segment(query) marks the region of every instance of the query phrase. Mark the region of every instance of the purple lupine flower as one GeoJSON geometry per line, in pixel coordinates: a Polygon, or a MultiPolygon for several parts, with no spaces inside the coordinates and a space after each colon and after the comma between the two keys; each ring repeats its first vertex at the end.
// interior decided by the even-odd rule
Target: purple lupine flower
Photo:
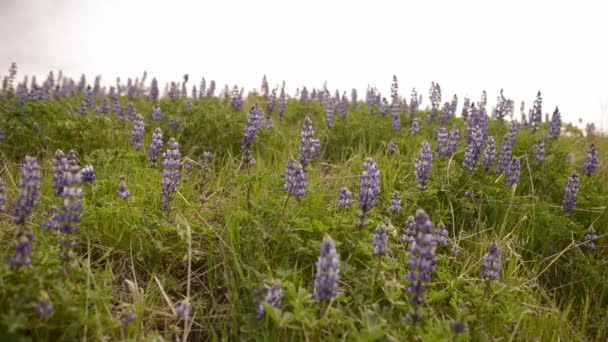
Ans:
{"type": "Polygon", "coordinates": [[[595,231],[592,227],[590,227],[587,233],[584,237],[585,242],[584,242],[583,246],[591,250],[596,250],[597,248],[597,243],[596,243],[599,238],[595,231]]]}
{"type": "Polygon", "coordinates": [[[342,95],[342,99],[338,102],[337,101],[338,106],[337,111],[338,112],[341,119],[344,120],[347,118],[349,105],[348,100],[346,96],[346,92],[342,95]]]}
{"type": "Polygon", "coordinates": [[[441,102],[441,89],[439,84],[434,82],[432,82],[429,94],[429,96],[431,103],[431,111],[428,118],[428,122],[431,123],[435,121],[436,120],[441,102]]]}
{"type": "Polygon", "coordinates": [[[161,108],[159,104],[156,104],[153,109],[152,115],[152,119],[155,121],[161,121],[162,119],[162,113],[161,108]]]}
{"type": "Polygon", "coordinates": [[[389,211],[393,213],[398,214],[401,212],[402,208],[402,201],[400,195],[400,193],[396,191],[391,198],[390,201],[389,211]]]}
{"type": "Polygon", "coordinates": [[[360,191],[358,200],[360,209],[361,209],[363,218],[375,205],[375,201],[380,193],[380,176],[381,174],[375,161],[371,158],[367,158],[363,166],[364,171],[360,178],[360,191]]]}
{"type": "Polygon", "coordinates": [[[436,147],[435,150],[438,156],[439,155],[447,155],[448,149],[448,132],[446,128],[442,127],[436,131],[437,141],[436,147]]]}
{"type": "Polygon", "coordinates": [[[188,320],[190,318],[190,314],[191,304],[190,304],[188,299],[186,297],[186,299],[179,301],[175,307],[175,312],[177,317],[184,320],[188,320]]]}
{"type": "Polygon", "coordinates": [[[137,319],[137,315],[133,312],[123,312],[122,314],[121,312],[120,318],[119,318],[123,326],[126,326],[137,319]]]}
{"type": "Polygon", "coordinates": [[[533,109],[531,110],[530,123],[532,126],[534,132],[537,132],[536,131],[542,123],[542,98],[541,93],[539,90],[533,105],[533,109]]]}
{"type": "Polygon", "coordinates": [[[242,142],[243,160],[243,164],[245,168],[255,165],[255,159],[253,155],[253,145],[257,137],[257,133],[263,124],[264,114],[260,107],[256,104],[257,105],[252,106],[247,117],[245,125],[243,131],[244,136],[242,142]]]}
{"type": "Polygon", "coordinates": [[[61,208],[61,213],[59,217],[60,225],[60,231],[65,234],[73,234],[77,228],[77,224],[80,222],[81,218],[80,216],[83,210],[82,199],[85,196],[80,186],[82,182],[82,177],[80,173],[80,168],[77,166],[72,166],[65,176],[64,190],[62,196],[64,198],[64,202],[61,208]]]}
{"type": "Polygon", "coordinates": [[[590,144],[586,154],[586,158],[583,166],[581,172],[585,175],[589,177],[597,171],[599,167],[599,157],[596,149],[594,144],[590,144]]]}
{"type": "Polygon", "coordinates": [[[338,199],[338,205],[337,203],[338,208],[349,208],[353,206],[352,192],[349,191],[348,188],[344,187],[344,188],[340,189],[338,199]]]}
{"type": "Polygon", "coordinates": [[[117,196],[118,196],[126,201],[128,200],[131,195],[131,193],[128,188],[125,181],[125,177],[124,176],[120,176],[120,183],[117,192],[116,191],[117,196]]]}
{"type": "Polygon", "coordinates": [[[137,114],[131,136],[131,144],[136,151],[141,151],[143,145],[144,125],[144,121],[143,117],[139,114],[137,114]]]}
{"type": "Polygon", "coordinates": [[[372,245],[373,249],[373,256],[381,256],[387,253],[388,249],[388,233],[387,228],[384,224],[379,224],[372,235],[373,237],[372,245]]]}
{"type": "Polygon", "coordinates": [[[183,126],[181,122],[176,119],[172,116],[170,116],[168,121],[169,125],[175,132],[179,133],[183,132],[183,126]]]}
{"type": "Polygon", "coordinates": [[[462,138],[459,130],[454,126],[450,132],[446,150],[445,151],[445,155],[449,157],[450,157],[457,151],[461,138],[462,138]]]}
{"type": "Polygon", "coordinates": [[[82,181],[85,183],[93,182],[96,178],[95,171],[92,165],[87,165],[80,171],[81,173],[82,181]]]}
{"type": "Polygon", "coordinates": [[[314,295],[315,299],[321,301],[326,300],[330,300],[338,295],[338,285],[340,265],[340,257],[336,250],[335,243],[330,237],[326,237],[321,245],[321,254],[316,264],[317,272],[315,277],[314,290],[314,295]]]}
{"type": "Polygon", "coordinates": [[[485,172],[489,172],[491,169],[495,161],[496,157],[496,143],[494,137],[491,136],[487,138],[487,139],[483,153],[483,162],[482,162],[484,169],[485,172]]]}
{"type": "Polygon", "coordinates": [[[325,122],[327,126],[327,127],[332,128],[334,124],[334,118],[336,111],[336,104],[333,99],[330,97],[326,99],[324,99],[325,105],[324,104],[325,114],[325,122]]]}
{"type": "Polygon", "coordinates": [[[594,136],[596,130],[595,125],[592,121],[591,123],[587,123],[585,128],[586,134],[589,137],[594,136]]]}
{"type": "Polygon", "coordinates": [[[64,188],[62,195],[64,202],[61,208],[61,213],[57,220],[60,222],[59,230],[64,237],[60,240],[61,254],[61,258],[63,262],[63,270],[64,274],[68,274],[71,269],[71,263],[74,259],[74,253],[73,249],[76,243],[71,238],[72,234],[76,231],[78,225],[81,221],[81,217],[83,210],[82,198],[85,196],[80,186],[82,180],[79,167],[76,165],[70,167],[70,170],[66,174],[64,188]]]}
{"type": "Polygon", "coordinates": [[[268,100],[267,109],[267,114],[270,116],[272,113],[276,104],[276,98],[277,88],[274,88],[272,91],[268,100]]]}
{"type": "Polygon", "coordinates": [[[158,100],[159,96],[159,92],[158,83],[156,78],[153,78],[151,82],[150,88],[149,95],[148,97],[149,101],[154,102],[158,100]]]}
{"type": "Polygon", "coordinates": [[[560,134],[561,130],[562,121],[561,118],[561,114],[559,111],[558,107],[556,107],[554,112],[553,113],[550,125],[549,132],[549,139],[553,140],[557,140],[560,134]]]}
{"type": "Polygon", "coordinates": [[[545,161],[546,149],[546,142],[545,138],[540,138],[535,145],[535,158],[538,162],[542,162],[541,163],[545,161]]]}
{"type": "Polygon", "coordinates": [[[236,87],[236,84],[233,88],[231,98],[231,104],[232,108],[236,111],[240,111],[242,107],[243,103],[243,101],[241,93],[237,85],[236,87]]]}
{"type": "Polygon", "coordinates": [[[56,207],[51,207],[48,214],[47,220],[44,221],[41,225],[41,227],[47,229],[56,231],[60,229],[59,216],[58,211],[56,207]]]}
{"type": "Polygon", "coordinates": [[[517,123],[511,122],[507,133],[504,137],[501,146],[498,163],[496,169],[496,175],[507,171],[508,166],[511,161],[512,154],[512,150],[515,143],[518,130],[517,123]]]}
{"type": "Polygon", "coordinates": [[[507,168],[506,173],[505,183],[506,187],[510,187],[515,184],[519,183],[520,178],[521,168],[520,160],[517,158],[513,157],[507,168]]]}
{"type": "MultiPolygon", "coordinates": [[[[264,302],[275,308],[280,308],[284,297],[284,292],[281,285],[280,281],[276,280],[273,280],[271,287],[267,287],[267,293],[264,302]]],[[[264,317],[266,311],[264,306],[261,302],[257,308],[257,319],[260,319],[264,317]]]]}
{"type": "Polygon", "coordinates": [[[562,204],[563,210],[567,212],[573,210],[576,206],[580,183],[579,177],[577,173],[573,172],[570,176],[568,180],[567,184],[565,188],[565,192],[562,204]]]}
{"type": "Polygon", "coordinates": [[[98,114],[103,115],[107,115],[110,111],[110,104],[108,99],[106,98],[105,97],[102,101],[101,107],[100,108],[98,114]]]}
{"type": "MultiPolygon", "coordinates": [[[[415,88],[413,88],[411,92],[410,104],[409,105],[410,119],[413,121],[418,112],[419,107],[418,96],[417,92],[415,88]]],[[[414,132],[413,135],[415,134],[414,132]]]]}
{"type": "Polygon", "coordinates": [[[267,80],[266,75],[264,75],[262,80],[261,87],[261,91],[264,98],[266,99],[268,98],[269,90],[269,86],[267,80]]]}
{"type": "Polygon", "coordinates": [[[404,243],[411,245],[411,244],[415,243],[416,239],[416,224],[415,220],[413,216],[409,216],[406,221],[404,226],[403,233],[401,237],[401,242],[404,243]]]}
{"type": "Polygon", "coordinates": [[[151,143],[149,147],[148,154],[149,160],[151,164],[155,164],[158,160],[162,153],[163,139],[163,132],[160,127],[157,127],[153,133],[151,143]]]}
{"type": "Polygon", "coordinates": [[[412,136],[415,136],[420,130],[420,122],[419,118],[414,118],[412,122],[412,126],[410,130],[412,136]]]}
{"type": "Polygon", "coordinates": [[[55,195],[60,196],[63,190],[65,173],[68,171],[68,163],[65,155],[63,151],[57,150],[55,153],[53,163],[53,183],[52,188],[55,189],[55,195]]]}
{"type": "Polygon", "coordinates": [[[437,226],[435,232],[435,236],[436,242],[442,246],[447,246],[447,241],[449,233],[448,232],[446,226],[442,223],[444,222],[440,222],[437,226]]]}
{"type": "Polygon", "coordinates": [[[415,177],[417,182],[421,188],[425,188],[429,179],[431,175],[431,171],[433,162],[433,158],[430,144],[426,141],[422,143],[419,155],[415,163],[415,177]]]}
{"type": "Polygon", "coordinates": [[[21,169],[21,179],[19,184],[20,192],[18,197],[14,205],[13,214],[18,225],[24,226],[28,217],[32,214],[33,208],[39,197],[40,193],[40,187],[41,179],[40,168],[35,157],[26,156],[25,161],[21,169]]]}
{"type": "Polygon", "coordinates": [[[39,314],[39,316],[44,318],[51,314],[54,310],[53,304],[52,303],[47,292],[45,291],[41,291],[39,297],[37,304],[35,307],[35,311],[39,314]]]}
{"type": "Polygon", "coordinates": [[[171,209],[171,204],[174,194],[176,193],[179,182],[180,174],[180,159],[181,155],[179,149],[179,144],[174,138],[170,138],[166,152],[162,154],[163,160],[161,166],[163,179],[161,184],[162,186],[162,209],[168,213],[171,209]]]}
{"type": "Polygon", "coordinates": [[[1,178],[0,179],[0,213],[6,213],[6,201],[7,203],[6,194],[6,188],[1,178]]]}
{"type": "Polygon", "coordinates": [[[461,116],[464,120],[465,121],[467,120],[471,104],[471,102],[469,98],[465,97],[463,102],[462,113],[461,111],[461,116]]]}
{"type": "Polygon", "coordinates": [[[445,126],[449,125],[449,122],[453,114],[451,105],[449,102],[445,102],[443,107],[442,112],[441,120],[440,122],[441,126],[445,126]]]}
{"type": "Polygon", "coordinates": [[[380,104],[380,111],[382,116],[386,116],[387,112],[388,114],[389,106],[390,106],[386,98],[385,99],[383,96],[382,101],[380,104]]]}
{"type": "Polygon", "coordinates": [[[278,112],[279,120],[283,120],[285,111],[286,111],[286,103],[287,105],[285,90],[285,82],[283,82],[282,85],[280,92],[279,99],[279,107],[278,112]]]}
{"type": "Polygon", "coordinates": [[[395,132],[401,130],[400,106],[400,102],[398,92],[398,84],[396,76],[393,76],[393,79],[391,87],[391,112],[392,128],[395,132]]]}
{"type": "Polygon", "coordinates": [[[320,143],[318,139],[314,139],[315,133],[314,129],[312,125],[312,120],[307,116],[304,121],[301,132],[301,140],[299,148],[299,155],[298,160],[303,167],[307,166],[309,160],[315,159],[319,155],[320,151],[319,147],[320,143]]]}
{"type": "Polygon", "coordinates": [[[399,150],[397,145],[393,142],[390,143],[388,151],[390,154],[394,154],[398,153],[399,150]]]}
{"type": "Polygon", "coordinates": [[[306,196],[306,174],[301,164],[297,161],[291,158],[286,165],[286,170],[284,176],[285,184],[283,188],[286,191],[288,191],[288,195],[295,197],[298,201],[306,196]]]}
{"type": "Polygon", "coordinates": [[[415,218],[417,234],[415,242],[411,248],[412,257],[409,263],[409,267],[410,271],[408,277],[410,284],[408,291],[411,297],[409,302],[415,307],[409,315],[412,322],[417,322],[421,320],[422,316],[420,312],[420,307],[424,302],[425,284],[431,281],[432,274],[435,270],[436,261],[435,246],[436,242],[433,234],[434,230],[434,226],[426,212],[422,209],[417,209],[415,218]]]}
{"type": "MultiPolygon", "coordinates": [[[[71,149],[67,156],[67,163],[68,167],[77,166],[78,164],[78,155],[76,151],[72,150],[71,149]]],[[[66,170],[67,173],[70,170],[66,170]]]]}
{"type": "Polygon", "coordinates": [[[489,247],[488,253],[483,257],[482,272],[482,278],[488,281],[494,281],[499,279],[502,266],[501,263],[501,252],[498,246],[493,242],[489,247]]]}

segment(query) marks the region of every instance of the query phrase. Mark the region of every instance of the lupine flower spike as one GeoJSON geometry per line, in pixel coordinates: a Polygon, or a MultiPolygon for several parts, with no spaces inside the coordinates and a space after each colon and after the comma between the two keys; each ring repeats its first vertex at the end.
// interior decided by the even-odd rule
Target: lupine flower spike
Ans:
{"type": "Polygon", "coordinates": [[[314,290],[314,296],[317,301],[326,301],[330,300],[338,295],[338,285],[340,265],[340,257],[336,250],[335,243],[330,237],[326,237],[321,245],[321,254],[316,264],[317,272],[315,277],[314,290]]]}
{"type": "Polygon", "coordinates": [[[587,233],[584,237],[584,241],[585,241],[583,245],[584,247],[594,251],[597,249],[597,241],[599,238],[597,234],[594,229],[590,227],[587,233]]]}
{"type": "Polygon", "coordinates": [[[502,265],[501,264],[501,252],[498,246],[494,243],[492,243],[489,248],[488,252],[483,258],[482,273],[482,277],[486,282],[486,293],[489,293],[490,287],[491,282],[499,279],[502,265]]]}
{"type": "Polygon", "coordinates": [[[51,314],[54,310],[53,304],[52,303],[47,292],[45,291],[41,291],[39,297],[38,302],[35,308],[36,312],[38,313],[40,317],[46,317],[51,314]]]}
{"type": "Polygon", "coordinates": [[[164,154],[163,152],[162,173],[163,179],[161,183],[162,189],[162,209],[167,213],[171,211],[171,203],[176,192],[180,176],[180,156],[181,158],[178,141],[171,137],[168,143],[168,148],[164,154]]]}
{"type": "Polygon", "coordinates": [[[570,176],[567,183],[563,200],[562,205],[564,212],[568,212],[572,210],[576,207],[580,183],[579,177],[577,173],[573,172],[570,176]]]}
{"type": "Polygon", "coordinates": [[[359,206],[361,210],[361,214],[359,215],[360,221],[360,227],[364,227],[367,214],[375,205],[375,201],[380,193],[380,176],[381,174],[375,161],[371,158],[367,158],[363,166],[364,171],[360,178],[359,206]]]}
{"type": "Polygon", "coordinates": [[[13,216],[18,227],[18,231],[15,235],[15,255],[11,257],[10,262],[13,266],[31,266],[30,253],[32,249],[32,242],[34,238],[33,233],[28,228],[26,222],[31,214],[40,194],[40,183],[41,181],[40,168],[35,157],[26,156],[21,171],[21,179],[19,185],[20,190],[19,195],[14,205],[13,216]]]}
{"type": "Polygon", "coordinates": [[[126,201],[128,200],[131,195],[131,194],[125,182],[125,178],[124,176],[120,176],[120,182],[118,190],[116,194],[118,196],[126,201]]]}
{"type": "Polygon", "coordinates": [[[418,209],[415,218],[417,234],[415,243],[411,249],[412,257],[409,264],[410,271],[408,278],[410,284],[408,288],[410,295],[410,303],[414,309],[407,315],[413,324],[422,320],[421,307],[424,302],[425,287],[427,283],[431,281],[435,268],[436,262],[435,245],[436,241],[433,235],[434,230],[434,226],[426,212],[422,209],[418,209]]]}
{"type": "Polygon", "coordinates": [[[446,228],[445,223],[444,225],[442,221],[437,225],[435,233],[435,237],[437,244],[438,244],[445,247],[448,243],[448,236],[449,234],[446,228]]]}
{"type": "Polygon", "coordinates": [[[337,203],[338,208],[351,208],[353,204],[352,194],[353,193],[348,190],[349,189],[345,187],[341,189],[340,190],[338,196],[338,205],[337,203]]]}
{"type": "MultiPolygon", "coordinates": [[[[271,306],[275,308],[280,308],[284,297],[284,292],[282,288],[281,284],[279,280],[273,280],[272,285],[267,288],[267,293],[264,302],[271,306]]],[[[260,303],[257,308],[257,318],[262,319],[265,315],[266,311],[263,303],[260,303]]]]}
{"type": "Polygon", "coordinates": [[[63,268],[64,274],[68,274],[71,270],[71,264],[74,259],[74,254],[73,249],[76,243],[72,238],[80,223],[83,210],[82,198],[84,197],[84,193],[81,188],[82,178],[79,166],[70,166],[70,170],[66,175],[65,184],[62,197],[64,198],[64,202],[61,208],[61,213],[59,218],[60,224],[59,231],[64,235],[60,242],[61,250],[61,258],[63,262],[63,268]]]}
{"type": "Polygon", "coordinates": [[[581,171],[583,174],[589,177],[595,173],[598,169],[599,165],[599,158],[598,153],[594,144],[591,144],[588,149],[587,152],[585,161],[581,171]]]}
{"type": "Polygon", "coordinates": [[[433,162],[433,158],[430,144],[427,142],[423,142],[420,151],[419,156],[415,163],[415,176],[416,180],[421,188],[424,189],[426,186],[430,177],[433,162]]]}
{"type": "Polygon", "coordinates": [[[402,204],[401,197],[399,192],[394,192],[394,193],[390,200],[390,204],[389,211],[395,214],[399,214],[401,212],[402,208],[402,204]]]}
{"type": "Polygon", "coordinates": [[[403,231],[403,235],[401,237],[401,242],[410,246],[414,243],[415,243],[416,237],[416,224],[415,220],[413,216],[409,216],[406,221],[404,227],[403,231]]]}
{"type": "Polygon", "coordinates": [[[306,196],[306,174],[302,166],[298,161],[292,159],[287,162],[286,169],[284,176],[285,184],[283,189],[288,192],[288,196],[293,196],[299,201],[306,196]]]}

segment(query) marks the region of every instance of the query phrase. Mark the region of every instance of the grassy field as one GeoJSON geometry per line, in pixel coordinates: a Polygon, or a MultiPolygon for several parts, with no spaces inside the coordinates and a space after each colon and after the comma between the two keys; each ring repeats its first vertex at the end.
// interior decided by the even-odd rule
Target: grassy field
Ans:
{"type": "MultiPolygon", "coordinates": [[[[607,249],[608,139],[600,135],[588,137],[572,125],[564,125],[559,140],[547,140],[546,161],[536,162],[533,147],[550,126],[546,122],[538,132],[520,128],[512,154],[521,161],[521,181],[507,189],[504,175],[463,168],[467,122],[454,117],[448,127],[457,126],[464,137],[455,155],[435,159],[427,189],[419,189],[413,174],[422,141],[435,148],[437,124],[427,125],[427,112],[420,112],[421,131],[412,137],[409,116],[402,116],[403,130],[392,131],[390,116],[371,115],[367,105],[350,106],[346,121],[336,116],[332,129],[325,125],[325,111],[319,103],[289,100],[283,121],[273,114],[275,129],[261,129],[254,144],[255,166],[243,169],[241,145],[248,108],[257,102],[266,111],[265,98],[250,94],[240,112],[232,109],[228,100],[217,98],[194,99],[190,112],[186,112],[186,99],[161,99],[162,122],[152,121],[153,102],[119,97],[122,105],[132,102],[145,121],[144,149],[136,152],[130,143],[133,124],[114,115],[80,114],[69,110],[80,106],[82,96],[19,104],[15,98],[0,102],[0,125],[6,136],[0,143],[0,177],[6,186],[7,212],[0,217],[0,341],[50,340],[252,340],[289,341],[348,340],[605,341],[608,337],[608,279],[607,249]],[[64,199],[55,196],[52,187],[53,156],[56,150],[77,152],[80,166],[93,165],[97,180],[82,185],[84,212],[73,237],[75,258],[70,273],[63,273],[59,242],[64,234],[41,227],[52,207],[60,208],[64,199]],[[406,317],[413,309],[408,292],[411,252],[400,240],[406,219],[422,207],[436,225],[443,221],[449,233],[448,246],[436,246],[437,263],[421,307],[423,322],[414,323],[406,317]],[[20,168],[26,155],[37,157],[42,173],[41,196],[26,224],[34,234],[30,268],[11,266],[17,227],[10,213],[19,194],[20,168]],[[179,142],[181,155],[195,162],[192,171],[183,170],[171,212],[161,210],[161,167],[150,165],[147,153],[153,131],[159,126],[164,132],[164,147],[171,136],[179,142]],[[297,158],[302,124],[309,114],[323,151],[306,168],[306,196],[300,200],[287,197],[282,176],[288,159],[297,158]],[[330,301],[316,301],[314,294],[315,272],[322,241],[330,235],[340,256],[339,294],[330,301]],[[375,160],[381,173],[380,194],[364,228],[359,226],[357,198],[363,163],[369,156],[375,160]],[[581,174],[577,207],[569,213],[561,210],[566,184],[572,171],[580,171],[589,145],[594,143],[600,155],[600,168],[591,178],[581,174]],[[494,241],[502,253],[502,268],[498,281],[482,280],[483,258],[494,241]],[[266,314],[259,320],[256,313],[274,279],[279,281],[285,294],[279,309],[265,304],[266,314]],[[373,256],[372,233],[379,224],[388,226],[388,254],[373,256]],[[352,208],[337,208],[338,191],[347,186],[355,202],[352,208]],[[45,290],[55,310],[43,318],[35,311],[45,290]],[[600,237],[596,251],[583,247],[584,237],[592,226],[600,237]],[[389,211],[390,199],[398,190],[404,207],[398,214],[389,211]],[[132,195],[127,201],[116,195],[122,175],[132,195]],[[204,150],[215,153],[209,168],[202,168],[199,161],[204,150]],[[189,318],[178,315],[182,304],[191,304],[189,318]],[[177,131],[168,124],[170,116],[178,120],[184,129],[177,131]],[[394,155],[388,151],[392,142],[399,148],[394,155]],[[132,314],[133,322],[120,323],[132,314]]],[[[497,139],[498,152],[508,125],[491,119],[488,133],[497,139]]]]}

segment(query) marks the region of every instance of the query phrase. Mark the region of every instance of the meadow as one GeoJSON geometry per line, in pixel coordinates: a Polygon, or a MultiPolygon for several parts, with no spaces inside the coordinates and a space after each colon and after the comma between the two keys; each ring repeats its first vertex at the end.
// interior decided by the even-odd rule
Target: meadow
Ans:
{"type": "Polygon", "coordinates": [[[605,341],[608,337],[608,266],[607,256],[608,138],[588,125],[586,131],[559,120],[559,114],[531,94],[528,121],[523,123],[508,100],[471,99],[461,111],[451,102],[442,103],[439,84],[431,85],[430,99],[398,90],[396,79],[388,101],[371,88],[361,99],[320,88],[287,94],[266,84],[247,94],[237,87],[210,91],[210,85],[172,82],[161,96],[156,80],[101,84],[51,76],[43,83],[7,81],[0,95],[0,262],[0,341],[118,340],[253,340],[286,341],[350,340],[373,341],[605,341]]]}

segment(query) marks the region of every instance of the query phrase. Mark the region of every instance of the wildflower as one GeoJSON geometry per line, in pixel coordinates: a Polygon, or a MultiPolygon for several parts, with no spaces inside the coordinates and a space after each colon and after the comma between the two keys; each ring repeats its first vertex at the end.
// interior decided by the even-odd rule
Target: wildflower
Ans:
{"type": "Polygon", "coordinates": [[[87,165],[80,171],[81,173],[82,181],[86,183],[89,182],[93,182],[96,178],[95,171],[92,165],[87,165]]]}
{"type": "Polygon", "coordinates": [[[394,131],[398,131],[401,129],[400,108],[399,110],[400,102],[398,92],[398,85],[396,76],[393,76],[393,80],[391,88],[391,112],[392,128],[394,131]]]}
{"type": "Polygon", "coordinates": [[[299,155],[298,160],[303,167],[307,166],[309,160],[315,159],[319,155],[320,151],[320,143],[318,139],[314,139],[315,134],[310,117],[306,117],[304,123],[302,127],[301,136],[301,140],[299,150],[299,155]]]}
{"type": "Polygon", "coordinates": [[[447,246],[448,232],[445,225],[441,222],[437,225],[435,232],[435,236],[436,242],[442,246],[447,246]]]}
{"type": "Polygon", "coordinates": [[[262,126],[263,122],[264,114],[260,107],[256,104],[257,105],[252,106],[249,112],[243,131],[244,136],[242,142],[242,148],[244,156],[243,165],[247,167],[255,165],[255,159],[253,155],[253,145],[257,137],[257,133],[262,126]]]}
{"type": "Polygon", "coordinates": [[[398,153],[398,146],[393,142],[391,142],[390,146],[389,144],[389,148],[388,150],[390,154],[394,154],[398,153]]]}
{"type": "Polygon", "coordinates": [[[163,132],[160,127],[157,127],[152,135],[152,139],[151,143],[149,147],[148,154],[149,160],[151,164],[155,164],[158,160],[161,155],[162,151],[163,141],[163,132]]]}
{"type": "Polygon", "coordinates": [[[493,165],[496,158],[496,143],[494,138],[490,136],[487,139],[483,153],[483,160],[482,164],[485,172],[489,172],[491,169],[493,165]]]}
{"type": "Polygon", "coordinates": [[[448,142],[447,143],[447,147],[444,153],[446,156],[450,157],[457,151],[459,143],[461,139],[461,135],[459,130],[455,127],[453,127],[450,133],[448,142]]]}
{"type": "Polygon", "coordinates": [[[373,256],[381,256],[387,253],[388,247],[388,233],[387,228],[384,224],[379,224],[373,234],[373,240],[372,244],[373,250],[373,256]]]}
{"type": "Polygon", "coordinates": [[[508,166],[511,160],[513,146],[514,146],[517,134],[518,129],[516,124],[513,121],[510,125],[507,133],[503,139],[502,143],[498,162],[496,170],[496,175],[507,171],[508,166]]]}
{"type": "Polygon", "coordinates": [[[541,93],[542,92],[538,91],[536,98],[534,102],[533,107],[530,118],[530,124],[532,125],[534,133],[536,131],[542,122],[542,98],[541,93]]]}
{"type": "Polygon", "coordinates": [[[512,159],[508,167],[506,173],[505,184],[508,188],[515,184],[519,183],[521,170],[520,160],[517,158],[512,158],[512,159]]]}
{"type": "Polygon", "coordinates": [[[315,278],[315,285],[314,296],[318,301],[329,300],[338,295],[338,286],[340,263],[339,255],[336,250],[335,243],[330,237],[326,237],[321,245],[321,254],[316,264],[317,272],[315,278]]]}
{"type": "Polygon", "coordinates": [[[415,176],[416,180],[421,188],[425,188],[430,177],[432,167],[433,159],[430,143],[424,141],[421,146],[420,152],[418,157],[415,163],[415,176]]]}
{"type": "Polygon", "coordinates": [[[389,211],[398,214],[401,212],[402,208],[402,203],[401,198],[399,192],[395,192],[390,200],[390,202],[389,211]]]}
{"type": "Polygon", "coordinates": [[[299,162],[293,159],[292,159],[287,162],[286,170],[284,176],[285,183],[284,188],[285,191],[288,191],[289,195],[295,197],[298,201],[306,196],[306,175],[304,170],[299,162]]]}
{"type": "Polygon", "coordinates": [[[140,151],[142,148],[143,143],[144,127],[144,121],[143,117],[139,114],[137,114],[132,132],[131,139],[131,143],[134,148],[136,151],[140,151]]]}
{"type": "MultiPolygon", "coordinates": [[[[471,172],[475,170],[483,144],[483,130],[477,126],[472,129],[471,137],[467,141],[463,163],[463,167],[471,171],[471,172]]],[[[473,116],[469,122],[473,121],[474,117],[473,116]]]]}
{"type": "Polygon", "coordinates": [[[380,172],[376,163],[372,158],[367,158],[363,166],[364,171],[360,178],[360,191],[358,200],[360,209],[361,209],[363,218],[375,205],[375,201],[380,193],[380,172]]]}
{"type": "Polygon", "coordinates": [[[410,284],[408,291],[411,297],[409,302],[415,307],[409,315],[413,322],[421,321],[422,317],[420,313],[420,307],[424,302],[425,284],[431,281],[432,274],[435,270],[436,261],[435,246],[435,240],[433,236],[434,226],[426,212],[422,209],[418,209],[415,218],[417,234],[415,244],[412,245],[411,250],[412,257],[409,264],[410,271],[408,278],[410,284]]]}
{"type": "Polygon", "coordinates": [[[558,107],[556,107],[554,112],[553,113],[550,125],[549,132],[549,139],[553,140],[557,140],[559,136],[560,135],[562,122],[560,113],[558,107]]]}
{"type": "Polygon", "coordinates": [[[180,174],[180,157],[179,144],[174,138],[170,138],[168,144],[168,148],[163,155],[163,161],[161,165],[163,179],[161,184],[163,188],[162,191],[162,208],[165,212],[169,212],[171,209],[171,202],[175,193],[176,193],[179,182],[180,174]]]}
{"type": "Polygon", "coordinates": [[[412,126],[410,130],[412,136],[415,136],[420,130],[420,121],[418,118],[414,118],[412,122],[412,126]]]}
{"type": "Polygon", "coordinates": [[[243,103],[243,101],[239,88],[235,85],[233,88],[232,92],[231,103],[232,108],[236,111],[240,111],[242,107],[243,103]]]}
{"type": "Polygon", "coordinates": [[[66,175],[65,183],[63,193],[64,202],[61,208],[61,213],[58,219],[60,223],[59,230],[64,236],[60,242],[61,250],[61,258],[64,264],[64,274],[70,271],[70,264],[74,258],[74,254],[73,249],[76,243],[69,238],[76,230],[81,220],[81,216],[83,211],[82,199],[85,195],[80,187],[82,180],[80,169],[77,165],[71,166],[69,171],[66,175]]]}
{"type": "Polygon", "coordinates": [[[20,192],[14,207],[13,215],[15,218],[18,225],[24,226],[28,217],[32,214],[33,208],[39,197],[40,193],[40,185],[41,179],[40,168],[35,157],[26,156],[21,171],[21,179],[19,184],[20,192]]]}
{"type": "Polygon", "coordinates": [[[175,307],[175,312],[178,318],[185,320],[189,319],[190,315],[191,304],[190,304],[188,299],[186,298],[185,300],[179,301],[175,307]]]}
{"type": "Polygon", "coordinates": [[[563,200],[562,205],[564,211],[568,212],[575,208],[577,203],[577,199],[580,183],[578,174],[574,171],[570,176],[567,183],[563,200]]]}
{"type": "Polygon", "coordinates": [[[438,155],[447,155],[448,151],[448,132],[446,128],[442,127],[436,131],[437,141],[437,142],[435,150],[436,151],[438,155]]]}
{"type": "Polygon", "coordinates": [[[545,161],[546,147],[546,142],[544,138],[541,139],[536,142],[535,147],[535,158],[538,162],[542,162],[541,163],[545,161]]]}
{"type": "Polygon", "coordinates": [[[349,208],[353,206],[352,192],[349,191],[348,188],[344,187],[344,188],[340,189],[339,193],[338,208],[344,208],[348,207],[349,208]]]}
{"type": "Polygon", "coordinates": [[[415,220],[413,216],[409,216],[406,221],[404,227],[403,231],[403,235],[401,237],[401,242],[404,243],[410,244],[410,245],[414,243],[416,239],[416,224],[415,220]]]}
{"type": "Polygon", "coordinates": [[[6,188],[1,178],[0,179],[0,213],[6,213],[6,201],[7,203],[6,196],[6,188]]]}
{"type": "MultiPolygon", "coordinates": [[[[281,285],[280,281],[276,280],[273,280],[272,285],[266,289],[268,289],[264,302],[275,308],[280,308],[282,301],[284,297],[284,292],[281,285]]],[[[257,308],[257,318],[260,319],[264,317],[266,311],[264,306],[261,302],[257,308]]]]}
{"type": "Polygon", "coordinates": [[[47,292],[45,291],[40,291],[40,293],[37,305],[35,307],[36,312],[38,313],[40,317],[46,317],[51,314],[54,310],[53,304],[52,303],[47,292]]]}
{"type": "Polygon", "coordinates": [[[120,182],[118,190],[116,194],[120,197],[124,199],[125,201],[128,200],[131,195],[131,194],[125,182],[125,178],[124,176],[120,176],[120,182]]]}
{"type": "Polygon", "coordinates": [[[55,153],[53,161],[53,184],[52,186],[55,191],[55,196],[61,196],[63,191],[65,174],[68,169],[68,163],[65,155],[63,151],[57,150],[55,153]]]}
{"type": "Polygon", "coordinates": [[[598,170],[599,164],[599,159],[597,151],[594,144],[591,144],[588,149],[587,152],[585,161],[581,171],[583,174],[590,177],[592,175],[598,170]]]}
{"type": "Polygon", "coordinates": [[[483,263],[482,278],[488,281],[498,280],[500,275],[501,269],[501,251],[495,243],[491,243],[488,253],[483,257],[483,263]]]}
{"type": "Polygon", "coordinates": [[[596,250],[597,248],[597,243],[596,243],[599,238],[595,231],[592,227],[590,227],[587,233],[584,237],[585,243],[582,245],[585,247],[592,250],[596,250]]]}
{"type": "Polygon", "coordinates": [[[120,316],[120,320],[123,326],[127,326],[130,322],[132,322],[136,320],[137,316],[134,312],[122,312],[120,316]]]}
{"type": "Polygon", "coordinates": [[[153,109],[152,115],[152,119],[155,121],[161,121],[162,119],[162,114],[161,107],[158,105],[160,104],[156,104],[153,109]]]}
{"type": "Polygon", "coordinates": [[[56,207],[51,207],[49,211],[47,220],[42,223],[40,227],[45,228],[51,230],[59,230],[60,226],[59,219],[58,211],[56,207]]]}

